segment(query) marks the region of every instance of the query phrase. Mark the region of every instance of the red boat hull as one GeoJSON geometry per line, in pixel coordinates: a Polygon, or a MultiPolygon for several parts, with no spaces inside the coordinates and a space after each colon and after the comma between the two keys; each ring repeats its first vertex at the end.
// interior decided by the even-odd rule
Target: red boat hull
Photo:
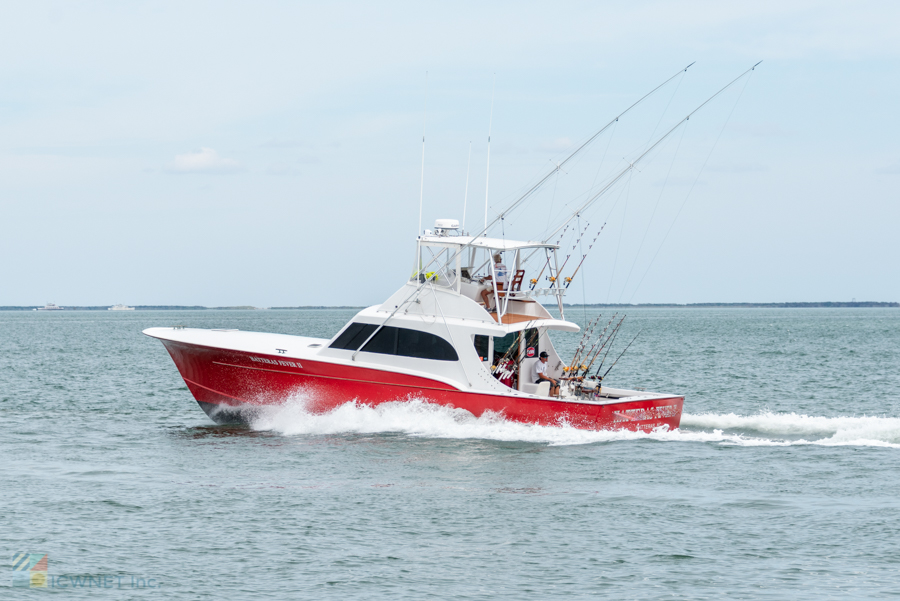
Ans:
{"type": "Polygon", "coordinates": [[[218,423],[245,422],[252,419],[254,408],[281,404],[301,394],[311,412],[327,412],[349,401],[372,405],[407,399],[416,399],[467,410],[477,417],[489,411],[501,414],[507,419],[543,425],[559,425],[564,423],[583,429],[623,429],[648,431],[661,426],[673,429],[679,426],[684,398],[676,396],[601,404],[489,394],[460,390],[440,381],[389,371],[307,360],[299,361],[277,356],[262,355],[162,340],[194,397],[210,417],[218,423]]]}

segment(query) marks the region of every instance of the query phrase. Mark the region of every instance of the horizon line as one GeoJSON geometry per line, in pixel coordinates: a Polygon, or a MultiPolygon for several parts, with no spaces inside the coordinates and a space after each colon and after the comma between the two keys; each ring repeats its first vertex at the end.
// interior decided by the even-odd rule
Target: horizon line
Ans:
{"type": "MultiPolygon", "coordinates": [[[[588,307],[595,308],[760,308],[900,308],[900,302],[884,301],[818,301],[752,302],[741,302],[657,303],[563,303],[564,308],[588,307]]],[[[259,307],[248,305],[216,306],[192,305],[132,305],[131,309],[144,311],[153,310],[314,310],[337,309],[363,309],[370,305],[310,305],[259,307]]],[[[58,310],[79,311],[93,311],[108,310],[115,305],[60,305],[58,310]]],[[[0,311],[26,311],[44,309],[38,305],[8,305],[0,307],[0,311]]]]}

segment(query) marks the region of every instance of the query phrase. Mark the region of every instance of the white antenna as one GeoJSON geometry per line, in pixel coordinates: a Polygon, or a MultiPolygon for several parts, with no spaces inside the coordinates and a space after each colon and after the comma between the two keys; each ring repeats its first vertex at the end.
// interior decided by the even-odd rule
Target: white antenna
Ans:
{"type": "Polygon", "coordinates": [[[423,137],[422,156],[421,173],[420,192],[419,215],[419,219],[417,233],[417,237],[422,234],[422,211],[423,201],[424,179],[425,140],[425,124],[427,116],[427,70],[426,72],[425,101],[425,107],[423,113],[423,137]]]}
{"type": "Polygon", "coordinates": [[[496,74],[494,74],[492,86],[492,97],[490,114],[488,142],[487,164],[486,187],[485,207],[484,216],[484,226],[486,231],[488,225],[487,221],[488,209],[489,179],[490,157],[491,127],[492,129],[492,117],[494,97],[496,74]]]}
{"type": "Polygon", "coordinates": [[[464,234],[465,232],[465,223],[466,213],[467,197],[469,178],[471,159],[471,141],[470,141],[468,157],[467,168],[467,173],[465,190],[464,203],[461,232],[464,234]]]}

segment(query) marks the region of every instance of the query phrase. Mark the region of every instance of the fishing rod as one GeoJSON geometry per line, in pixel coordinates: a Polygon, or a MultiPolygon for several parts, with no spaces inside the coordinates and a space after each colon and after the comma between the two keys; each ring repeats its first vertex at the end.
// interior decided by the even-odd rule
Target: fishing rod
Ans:
{"type": "MultiPolygon", "coordinates": [[[[583,369],[584,373],[583,377],[587,376],[593,364],[605,347],[608,353],[617,334],[626,316],[623,316],[619,323],[614,326],[613,330],[593,355],[590,362],[583,369]]],[[[599,341],[603,339],[602,335],[599,341]]]]}
{"type": "MultiPolygon", "coordinates": [[[[602,367],[608,355],[612,348],[615,338],[616,338],[622,323],[627,315],[620,320],[620,321],[614,329],[610,336],[607,340],[607,344],[605,345],[606,351],[602,360],[595,375],[597,374],[602,367]]],[[[599,350],[597,354],[599,355],[599,350]]]]}
{"type": "Polygon", "coordinates": [[[739,80],[754,70],[763,61],[760,61],[737,77],[730,82],[698,106],[657,140],[620,172],[594,195],[566,219],[557,229],[550,233],[544,241],[545,242],[556,235],[564,225],[570,222],[592,205],[597,199],[608,191],[641,161],[661,143],[686,122],[696,113],[715,98],[739,80]]]}
{"type": "MultiPolygon", "coordinates": [[[[591,356],[594,352],[594,350],[597,346],[603,339],[611,323],[616,319],[617,313],[615,313],[605,327],[603,331],[585,355],[585,357],[591,356]]],[[[582,363],[579,365],[575,365],[573,368],[577,373],[584,370],[586,366],[582,363]]]]}
{"type": "MultiPolygon", "coordinates": [[[[633,343],[642,331],[640,330],[629,344],[625,348],[619,356],[614,362],[600,378],[600,381],[607,376],[610,371],[633,343]]],[[[597,372],[599,374],[599,367],[597,372]]]]}
{"type": "Polygon", "coordinates": [[[585,331],[577,348],[570,365],[563,370],[565,371],[570,371],[576,369],[577,363],[587,343],[591,338],[592,333],[602,316],[603,314],[599,315],[586,326],[585,331]]]}
{"type": "Polygon", "coordinates": [[[583,368],[584,376],[587,376],[592,366],[596,359],[603,350],[604,348],[611,347],[611,341],[613,340],[625,318],[623,317],[603,343],[593,355],[589,363],[583,368]]]}
{"type": "Polygon", "coordinates": [[[580,262],[573,273],[571,277],[564,278],[565,284],[565,288],[567,289],[571,283],[573,279],[580,269],[584,262],[587,256],[590,252],[593,246],[605,227],[606,223],[604,223],[591,243],[587,252],[584,253],[580,262]]]}

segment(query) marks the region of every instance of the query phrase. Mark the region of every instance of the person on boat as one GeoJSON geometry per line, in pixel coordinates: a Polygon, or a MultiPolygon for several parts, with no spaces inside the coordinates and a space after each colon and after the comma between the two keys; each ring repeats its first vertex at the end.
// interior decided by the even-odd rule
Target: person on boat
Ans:
{"type": "Polygon", "coordinates": [[[487,275],[480,280],[484,284],[488,279],[493,283],[484,285],[481,291],[481,296],[486,310],[492,312],[496,311],[496,307],[491,308],[491,304],[490,299],[493,294],[494,289],[493,285],[496,285],[498,291],[504,290],[508,280],[508,272],[507,268],[502,262],[502,258],[499,252],[493,255],[494,262],[493,269],[493,275],[487,275]]]}
{"type": "Polygon", "coordinates": [[[550,396],[559,396],[559,381],[546,375],[547,364],[549,359],[549,355],[546,351],[542,351],[539,356],[539,361],[535,362],[533,368],[533,380],[535,384],[539,384],[545,381],[549,381],[551,385],[550,392],[550,396]]]}

